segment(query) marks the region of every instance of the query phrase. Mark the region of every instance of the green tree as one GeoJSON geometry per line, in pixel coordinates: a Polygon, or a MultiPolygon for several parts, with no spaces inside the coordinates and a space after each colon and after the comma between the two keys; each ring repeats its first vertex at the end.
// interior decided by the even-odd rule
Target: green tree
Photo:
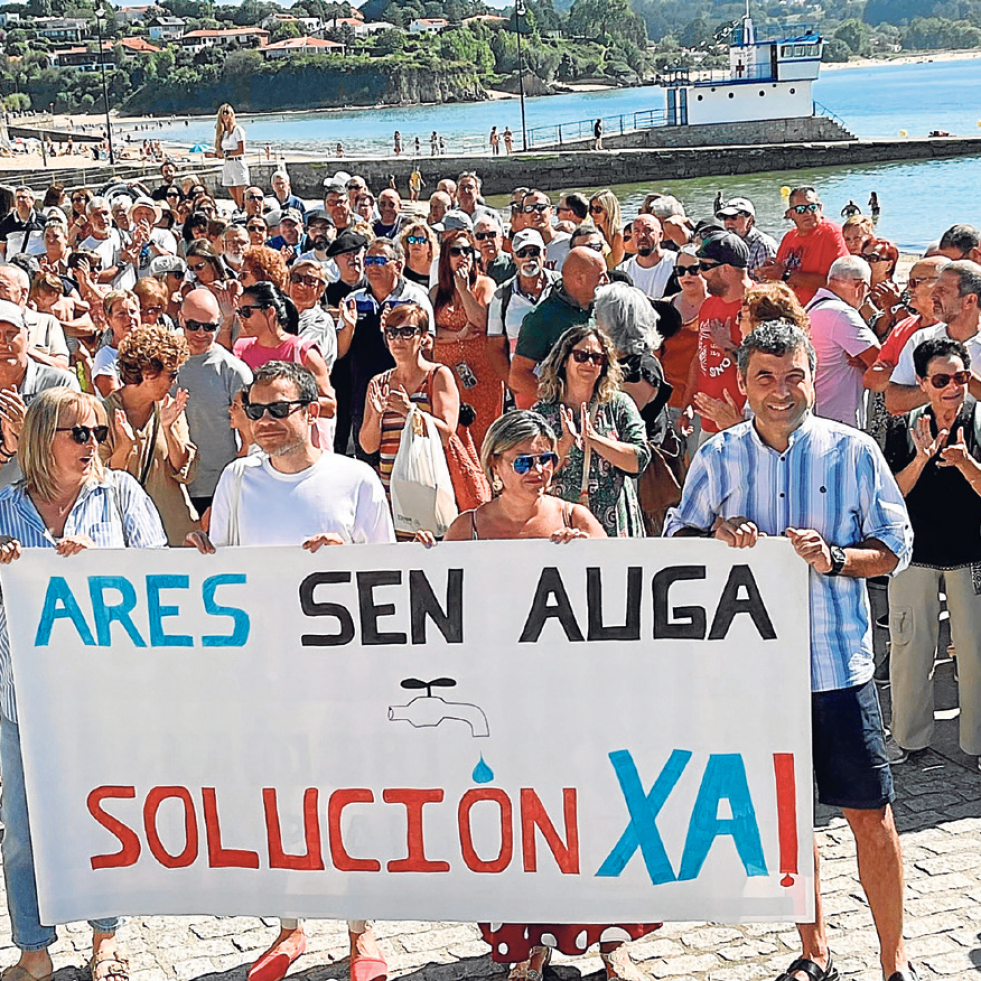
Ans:
{"type": "Polygon", "coordinates": [[[871,53],[870,32],[867,25],[856,19],[851,19],[845,21],[834,33],[835,38],[846,43],[853,54],[866,57],[871,53]]]}
{"type": "Polygon", "coordinates": [[[271,41],[276,42],[292,38],[296,38],[301,36],[301,30],[295,21],[286,21],[280,23],[275,26],[271,34],[271,41]]]}
{"type": "Polygon", "coordinates": [[[832,37],[825,40],[822,55],[822,61],[829,63],[843,63],[848,61],[851,54],[851,49],[845,42],[837,38],[832,37]]]}
{"type": "Polygon", "coordinates": [[[4,107],[9,110],[15,112],[28,111],[31,107],[31,99],[29,95],[25,93],[14,93],[3,99],[4,107]]]}

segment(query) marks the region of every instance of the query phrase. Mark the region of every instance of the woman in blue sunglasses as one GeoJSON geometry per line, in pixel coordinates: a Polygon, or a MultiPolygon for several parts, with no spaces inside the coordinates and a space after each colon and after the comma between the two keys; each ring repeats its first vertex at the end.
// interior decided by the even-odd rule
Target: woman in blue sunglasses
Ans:
{"type": "Polygon", "coordinates": [[[561,500],[550,493],[552,481],[559,459],[555,431],[541,416],[529,410],[519,410],[504,414],[490,426],[482,445],[481,464],[495,494],[491,501],[459,516],[446,533],[444,541],[490,539],[548,538],[561,544],[577,538],[605,538],[606,533],[587,508],[561,500]]]}

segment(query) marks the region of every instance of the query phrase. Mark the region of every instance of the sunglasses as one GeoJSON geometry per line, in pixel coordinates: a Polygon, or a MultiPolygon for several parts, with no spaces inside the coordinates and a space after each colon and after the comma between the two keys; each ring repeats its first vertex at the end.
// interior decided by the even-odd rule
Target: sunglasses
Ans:
{"type": "Polygon", "coordinates": [[[603,248],[603,242],[596,242],[594,243],[580,243],[575,247],[585,247],[597,252],[602,252],[603,248]]]}
{"type": "Polygon", "coordinates": [[[266,307],[261,305],[256,305],[254,306],[241,306],[236,308],[236,312],[241,318],[246,320],[250,319],[254,311],[266,309],[266,307]]]}
{"type": "Polygon", "coordinates": [[[378,266],[385,266],[391,261],[388,257],[379,255],[374,255],[372,256],[365,256],[364,263],[365,267],[378,266]]]}
{"type": "Polygon", "coordinates": [[[315,287],[321,285],[322,281],[319,279],[313,276],[298,274],[291,274],[289,283],[306,287],[315,287]]]}
{"type": "Polygon", "coordinates": [[[720,267],[724,263],[715,263],[705,262],[704,260],[700,262],[699,267],[703,272],[710,271],[720,267]]]}
{"type": "Polygon", "coordinates": [[[876,255],[862,255],[862,258],[867,262],[871,264],[886,262],[890,261],[888,257],[884,256],[876,255]]]}
{"type": "Polygon", "coordinates": [[[607,365],[607,357],[605,353],[582,350],[572,350],[572,358],[578,363],[583,364],[590,362],[594,365],[601,367],[607,365]]]}
{"type": "Polygon", "coordinates": [[[252,224],[254,225],[247,225],[246,228],[248,232],[254,232],[265,233],[266,229],[265,225],[252,224]]]}
{"type": "Polygon", "coordinates": [[[600,214],[605,212],[605,208],[601,206],[595,205],[590,205],[589,209],[590,213],[596,214],[600,214]]]}
{"type": "Polygon", "coordinates": [[[816,213],[823,206],[818,202],[812,202],[810,203],[793,206],[792,210],[799,215],[804,215],[808,213],[816,213]]]}
{"type": "Polygon", "coordinates": [[[248,195],[245,200],[254,201],[263,201],[264,197],[261,195],[248,195]]]}
{"type": "Polygon", "coordinates": [[[147,306],[143,308],[143,313],[146,314],[151,315],[155,314],[160,315],[164,310],[164,306],[154,305],[152,306],[147,306]]]}
{"type": "Polygon", "coordinates": [[[538,258],[541,254],[541,249],[537,245],[523,248],[515,253],[516,258],[538,258]]]}
{"type": "Polygon", "coordinates": [[[356,182],[348,183],[344,186],[348,190],[362,190],[366,186],[356,182]]]}
{"type": "Polygon", "coordinates": [[[522,206],[522,213],[529,214],[536,212],[542,214],[552,206],[547,203],[537,203],[522,206]]]}
{"type": "Polygon", "coordinates": [[[406,339],[413,337],[419,333],[419,328],[412,326],[406,326],[404,327],[386,327],[385,334],[389,340],[393,340],[398,337],[406,339]]]}
{"type": "Polygon", "coordinates": [[[559,458],[555,452],[547,452],[538,455],[528,454],[518,456],[512,461],[511,465],[515,473],[519,475],[524,475],[530,472],[534,467],[539,466],[543,469],[550,466],[554,468],[558,464],[559,458]]]}
{"type": "Polygon", "coordinates": [[[283,420],[295,411],[296,407],[305,406],[311,403],[307,400],[291,400],[289,401],[278,401],[271,403],[247,403],[243,405],[243,410],[249,420],[254,421],[260,420],[267,411],[272,419],[283,420]]]}
{"type": "Polygon", "coordinates": [[[184,323],[185,330],[192,332],[204,331],[210,333],[217,331],[219,324],[211,322],[201,322],[191,319],[187,319],[184,323]]]}
{"type": "Polygon", "coordinates": [[[933,388],[940,390],[946,388],[953,381],[959,385],[967,385],[971,379],[971,372],[967,370],[962,370],[950,374],[946,373],[939,373],[932,376],[928,379],[933,388]]]}
{"type": "Polygon", "coordinates": [[[428,240],[425,236],[419,235],[410,235],[406,237],[406,244],[413,245],[428,244],[428,240]]]}
{"type": "Polygon", "coordinates": [[[474,251],[472,247],[458,246],[449,247],[449,254],[453,257],[468,256],[472,256],[474,251]]]}
{"type": "Polygon", "coordinates": [[[681,265],[679,264],[675,266],[677,277],[689,276],[696,276],[700,273],[701,265],[698,263],[694,264],[688,265],[681,265]]]}
{"type": "Polygon", "coordinates": [[[168,198],[173,198],[180,197],[180,193],[177,191],[169,191],[164,195],[168,198]]]}
{"type": "Polygon", "coordinates": [[[189,268],[196,273],[207,267],[209,263],[205,261],[198,264],[189,264],[189,268]]]}
{"type": "Polygon", "coordinates": [[[78,425],[71,427],[60,427],[56,428],[55,432],[69,432],[73,440],[80,445],[86,445],[93,436],[98,444],[104,443],[108,437],[109,430],[108,426],[102,425],[91,427],[83,425],[78,425]]]}
{"type": "Polygon", "coordinates": [[[916,289],[919,285],[928,284],[933,284],[937,282],[937,277],[929,278],[919,278],[909,277],[907,285],[910,290],[916,289]]]}
{"type": "Polygon", "coordinates": [[[492,240],[497,237],[498,233],[493,231],[489,231],[487,232],[480,232],[474,233],[474,238],[478,241],[492,240]]]}

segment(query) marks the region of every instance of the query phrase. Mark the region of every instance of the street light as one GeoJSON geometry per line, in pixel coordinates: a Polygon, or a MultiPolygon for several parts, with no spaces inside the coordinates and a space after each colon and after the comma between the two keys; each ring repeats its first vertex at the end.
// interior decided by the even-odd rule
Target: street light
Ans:
{"type": "Polygon", "coordinates": [[[109,161],[111,166],[115,166],[115,159],[109,110],[108,93],[103,46],[102,17],[102,2],[97,1],[95,8],[97,25],[98,45],[98,55],[101,71],[105,118],[109,150],[109,161]]]}
{"type": "Polygon", "coordinates": [[[525,94],[523,80],[523,67],[521,49],[521,38],[520,17],[526,14],[525,0],[516,0],[515,7],[515,21],[519,76],[519,91],[521,108],[522,128],[522,142],[523,150],[527,152],[527,135],[525,111],[525,94]]]}

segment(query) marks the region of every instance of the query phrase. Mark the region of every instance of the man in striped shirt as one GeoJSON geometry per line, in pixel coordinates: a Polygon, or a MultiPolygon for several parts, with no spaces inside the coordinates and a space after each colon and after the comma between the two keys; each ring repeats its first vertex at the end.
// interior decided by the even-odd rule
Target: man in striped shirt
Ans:
{"type": "MultiPolygon", "coordinates": [[[[911,560],[912,532],[903,497],[875,443],[859,430],[813,415],[815,352],[805,333],[786,321],[762,323],[743,342],[738,353],[739,382],[755,417],[717,435],[697,452],[687,476],[681,503],[669,511],[663,534],[710,536],[737,548],[752,547],[761,535],[786,536],[799,556],[809,565],[813,760],[819,800],[841,807],[855,835],[860,873],[880,940],[880,959],[886,981],[917,981],[904,949],[902,855],[890,805],[894,795],[873,676],[873,654],[865,578],[901,572],[911,560]]],[[[836,981],[821,906],[817,853],[815,849],[816,921],[798,925],[803,953],[777,981],[836,981]]]]}

